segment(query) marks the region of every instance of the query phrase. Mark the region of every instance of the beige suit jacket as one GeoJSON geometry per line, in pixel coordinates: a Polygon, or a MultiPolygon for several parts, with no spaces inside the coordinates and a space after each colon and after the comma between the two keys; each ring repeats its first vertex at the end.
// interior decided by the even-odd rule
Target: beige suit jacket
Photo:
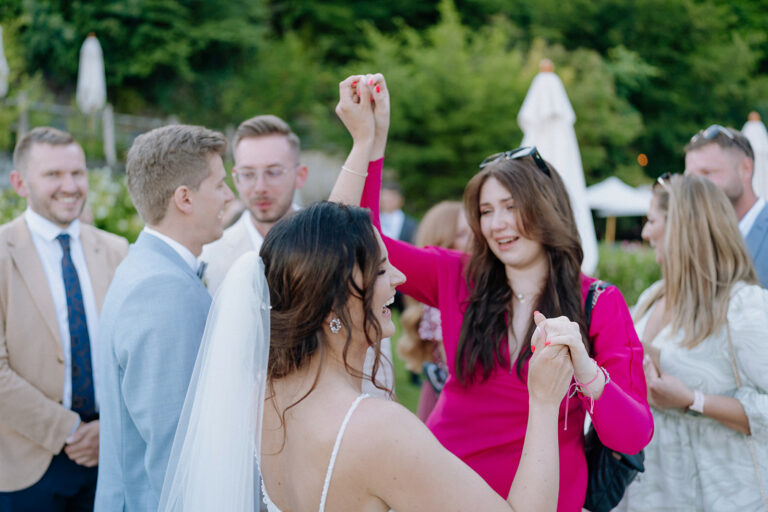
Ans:
{"type": "MultiPolygon", "coordinates": [[[[53,301],[48,282],[25,220],[23,215],[0,227],[0,491],[6,492],[24,489],[37,482],[46,471],[54,455],[60,453],[78,418],[77,414],[61,406],[65,376],[65,361],[53,301]]],[[[122,238],[84,224],[81,228],[81,240],[97,306],[100,310],[115,269],[128,252],[128,242],[122,238]]]]}
{"type": "Polygon", "coordinates": [[[199,260],[206,262],[207,266],[202,280],[212,296],[214,296],[232,265],[238,258],[247,252],[261,249],[255,248],[246,223],[251,222],[250,214],[246,210],[237,222],[224,231],[222,237],[218,240],[204,246],[199,260]]]}

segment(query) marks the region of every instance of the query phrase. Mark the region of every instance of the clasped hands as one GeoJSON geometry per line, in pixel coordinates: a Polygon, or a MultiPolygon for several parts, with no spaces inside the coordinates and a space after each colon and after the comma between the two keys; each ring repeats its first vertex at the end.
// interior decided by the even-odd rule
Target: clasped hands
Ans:
{"type": "Polygon", "coordinates": [[[566,358],[571,368],[572,374],[578,383],[588,386],[588,391],[594,399],[598,399],[601,395],[605,385],[605,376],[596,363],[589,355],[583,343],[579,325],[575,322],[570,321],[567,317],[547,318],[539,312],[534,312],[534,319],[536,326],[531,341],[532,348],[535,357],[537,353],[542,353],[553,349],[566,358]]]}
{"type": "Polygon", "coordinates": [[[65,454],[73,461],[79,465],[87,467],[94,467],[98,464],[99,444],[99,420],[95,420],[88,422],[81,422],[75,431],[66,441],[64,449],[65,454]]]}
{"type": "Polygon", "coordinates": [[[383,144],[385,144],[390,122],[390,105],[389,94],[385,80],[382,74],[353,75],[348,77],[339,84],[339,101],[336,107],[336,113],[351,135],[355,144],[363,144],[382,145],[381,151],[383,154],[383,144]]]}
{"type": "Polygon", "coordinates": [[[648,400],[649,404],[658,409],[676,408],[681,409],[686,409],[694,402],[694,392],[690,389],[678,378],[670,374],[659,371],[660,352],[655,347],[645,347],[646,351],[644,358],[643,365],[648,391],[648,400]]]}

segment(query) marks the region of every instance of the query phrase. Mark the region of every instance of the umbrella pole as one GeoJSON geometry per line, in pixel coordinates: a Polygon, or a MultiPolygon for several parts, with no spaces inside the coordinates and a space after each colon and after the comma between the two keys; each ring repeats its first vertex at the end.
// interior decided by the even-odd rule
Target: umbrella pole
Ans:
{"type": "Polygon", "coordinates": [[[605,243],[611,244],[615,242],[616,228],[616,216],[610,216],[606,218],[606,222],[605,243]]]}

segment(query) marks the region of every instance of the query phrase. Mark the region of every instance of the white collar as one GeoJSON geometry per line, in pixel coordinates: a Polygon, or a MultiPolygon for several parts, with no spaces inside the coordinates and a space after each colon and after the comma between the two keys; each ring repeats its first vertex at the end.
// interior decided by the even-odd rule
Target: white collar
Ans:
{"type": "MultiPolygon", "coordinates": [[[[246,208],[238,222],[243,222],[254,246],[254,249],[258,251],[263,243],[264,238],[258,230],[253,222],[253,218],[249,210],[246,208]]],[[[293,202],[292,207],[293,212],[298,211],[302,208],[293,202]]]]}
{"type": "Polygon", "coordinates": [[[743,237],[746,238],[760,213],[766,204],[766,202],[763,198],[759,198],[756,202],[738,223],[739,229],[743,237]]]}
{"type": "Polygon", "coordinates": [[[172,249],[178,253],[194,272],[197,272],[199,264],[197,259],[191,251],[180,243],[170,237],[159,232],[145,225],[143,231],[148,234],[158,238],[169,245],[172,249]]]}
{"type": "Polygon", "coordinates": [[[39,236],[43,239],[50,242],[55,241],[57,236],[62,233],[68,233],[71,239],[79,241],[81,228],[79,219],[75,219],[65,230],[48,219],[39,214],[28,207],[25,212],[25,219],[31,232],[39,236]]]}

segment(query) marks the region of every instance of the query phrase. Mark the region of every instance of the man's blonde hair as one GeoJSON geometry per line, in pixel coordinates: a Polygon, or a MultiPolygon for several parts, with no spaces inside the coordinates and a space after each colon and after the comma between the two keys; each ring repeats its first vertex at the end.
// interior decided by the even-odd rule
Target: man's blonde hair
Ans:
{"type": "Polygon", "coordinates": [[[274,115],[261,115],[250,118],[239,125],[235,135],[233,148],[236,148],[240,141],[245,138],[256,137],[260,137],[272,135],[281,135],[285,137],[288,142],[290,147],[293,152],[297,162],[299,157],[300,149],[300,141],[298,137],[284,120],[274,115]]]}
{"type": "Polygon", "coordinates": [[[226,148],[226,139],[221,133],[198,126],[182,125],[170,125],[155,129],[141,135],[135,139],[127,155],[126,172],[129,192],[136,209],[146,224],[155,225],[163,220],[171,197],[179,186],[186,186],[196,191],[202,182],[210,173],[208,158],[212,153],[222,155],[226,148]]]}
{"type": "Polygon", "coordinates": [[[73,137],[67,132],[51,127],[43,126],[45,127],[37,127],[26,133],[19,139],[15,147],[13,155],[13,161],[14,169],[20,172],[24,173],[29,154],[34,144],[46,144],[54,146],[67,146],[71,144],[77,144],[73,137]]]}
{"type": "Polygon", "coordinates": [[[707,179],[696,176],[674,175],[654,188],[654,194],[666,217],[662,264],[663,286],[636,309],[635,318],[642,318],[661,297],[666,297],[666,307],[671,313],[673,331],[684,330],[683,345],[691,349],[722,328],[726,322],[732,287],[739,282],[757,284],[756,272],[737,224],[732,205],[723,191],[707,179]]]}

